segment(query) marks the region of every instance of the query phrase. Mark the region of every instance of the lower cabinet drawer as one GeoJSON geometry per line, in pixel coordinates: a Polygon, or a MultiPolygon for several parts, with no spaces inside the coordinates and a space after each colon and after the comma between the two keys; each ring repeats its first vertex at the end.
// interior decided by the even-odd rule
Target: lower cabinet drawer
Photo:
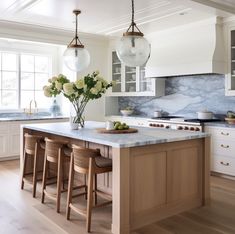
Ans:
{"type": "Polygon", "coordinates": [[[233,140],[222,140],[217,138],[213,138],[212,136],[212,146],[211,148],[212,154],[216,154],[225,156],[232,157],[235,159],[235,141],[233,140]]]}
{"type": "Polygon", "coordinates": [[[235,159],[227,157],[217,155],[213,155],[211,159],[211,170],[217,172],[221,173],[235,176],[235,159]]]}

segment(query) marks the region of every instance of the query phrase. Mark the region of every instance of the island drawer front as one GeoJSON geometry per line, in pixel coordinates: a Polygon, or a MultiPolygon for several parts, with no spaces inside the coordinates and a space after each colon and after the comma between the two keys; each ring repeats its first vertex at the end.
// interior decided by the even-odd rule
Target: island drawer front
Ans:
{"type": "Polygon", "coordinates": [[[229,139],[227,140],[234,139],[235,141],[235,127],[234,129],[228,128],[220,128],[206,127],[206,132],[207,132],[211,133],[213,137],[224,139],[229,139]]]}
{"type": "Polygon", "coordinates": [[[8,133],[8,125],[3,123],[1,123],[0,126],[0,133],[8,133]]]}
{"type": "Polygon", "coordinates": [[[213,155],[215,156],[211,158],[211,170],[217,172],[221,173],[235,176],[235,159],[227,157],[217,155],[213,155]]]}
{"type": "Polygon", "coordinates": [[[216,138],[212,138],[212,146],[211,150],[213,154],[223,155],[224,156],[231,157],[235,159],[235,140],[225,140],[216,138]]]}

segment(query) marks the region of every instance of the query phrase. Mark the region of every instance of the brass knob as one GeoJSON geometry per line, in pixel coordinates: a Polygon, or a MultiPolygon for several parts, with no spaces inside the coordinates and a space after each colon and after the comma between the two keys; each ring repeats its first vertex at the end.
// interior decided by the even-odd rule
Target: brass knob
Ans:
{"type": "Polygon", "coordinates": [[[227,133],[221,132],[221,135],[228,136],[229,136],[229,133],[227,133]]]}

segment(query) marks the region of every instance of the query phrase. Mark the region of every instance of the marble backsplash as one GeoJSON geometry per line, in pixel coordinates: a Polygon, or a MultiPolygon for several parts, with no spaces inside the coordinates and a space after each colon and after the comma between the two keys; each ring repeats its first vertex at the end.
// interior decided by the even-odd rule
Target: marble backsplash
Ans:
{"type": "Polygon", "coordinates": [[[166,89],[165,96],[157,98],[155,97],[119,97],[119,108],[121,109],[131,105],[135,110],[135,114],[140,115],[153,117],[153,110],[161,110],[168,113],[172,115],[181,115],[189,117],[196,117],[196,112],[201,110],[206,109],[215,113],[216,114],[225,114],[229,110],[235,111],[235,97],[231,97],[225,96],[225,79],[224,75],[211,74],[209,75],[198,75],[179,77],[166,78],[166,89]]]}

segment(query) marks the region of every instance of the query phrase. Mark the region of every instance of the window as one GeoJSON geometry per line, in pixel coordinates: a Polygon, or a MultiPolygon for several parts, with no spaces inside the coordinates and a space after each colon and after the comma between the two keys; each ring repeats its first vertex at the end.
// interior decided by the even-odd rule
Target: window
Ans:
{"type": "Polygon", "coordinates": [[[50,103],[43,93],[43,86],[47,84],[47,79],[51,76],[52,66],[51,57],[43,55],[37,55],[20,53],[6,52],[0,52],[0,109],[12,109],[25,108],[29,106],[30,100],[36,100],[38,108],[47,108],[50,104],[50,103]]]}

